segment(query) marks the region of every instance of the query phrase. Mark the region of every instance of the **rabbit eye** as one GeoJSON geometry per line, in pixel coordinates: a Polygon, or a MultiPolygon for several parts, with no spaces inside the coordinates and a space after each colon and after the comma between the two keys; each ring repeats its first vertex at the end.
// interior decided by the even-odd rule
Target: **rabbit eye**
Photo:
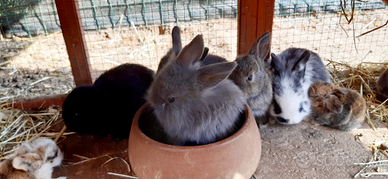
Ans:
{"type": "Polygon", "coordinates": [[[251,74],[248,78],[249,81],[252,81],[253,77],[251,74]]]}
{"type": "Polygon", "coordinates": [[[47,160],[51,160],[57,157],[58,155],[58,151],[57,149],[54,155],[47,158],[47,160]]]}
{"type": "Polygon", "coordinates": [[[175,98],[171,97],[173,98],[169,98],[167,99],[168,103],[173,103],[175,100],[175,98]]]}

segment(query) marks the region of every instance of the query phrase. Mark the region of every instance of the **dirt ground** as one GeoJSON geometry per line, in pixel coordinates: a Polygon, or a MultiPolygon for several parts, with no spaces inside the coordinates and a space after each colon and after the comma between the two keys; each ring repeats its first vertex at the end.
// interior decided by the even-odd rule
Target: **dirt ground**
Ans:
{"type": "MultiPolygon", "coordinates": [[[[354,165],[354,163],[367,163],[372,157],[372,151],[369,145],[373,142],[387,139],[388,130],[385,126],[380,125],[377,132],[373,131],[366,123],[359,129],[354,130],[350,132],[346,132],[323,126],[315,126],[304,120],[302,123],[292,126],[285,126],[276,124],[260,130],[262,141],[262,157],[255,176],[258,178],[269,178],[273,179],[288,178],[303,178],[336,179],[353,178],[363,167],[354,165]]],[[[370,177],[374,179],[379,177],[370,177]]]]}
{"type": "MultiPolygon", "coordinates": [[[[372,157],[371,144],[376,141],[387,140],[388,131],[385,125],[381,123],[376,123],[378,130],[374,132],[366,123],[359,129],[349,132],[345,132],[321,126],[315,126],[307,122],[292,126],[271,125],[266,128],[260,129],[262,141],[262,157],[255,176],[259,178],[352,178],[363,168],[353,163],[368,162],[372,157]]],[[[360,63],[361,61],[379,63],[388,61],[387,26],[360,38],[353,39],[353,25],[347,25],[342,18],[342,28],[338,23],[339,18],[337,14],[317,14],[307,16],[275,17],[272,38],[272,52],[277,53],[291,46],[308,48],[320,54],[323,59],[327,59],[346,62],[352,65],[360,63]],[[358,50],[357,54],[354,45],[355,40],[358,50]]],[[[18,93],[13,92],[18,87],[20,93],[36,96],[54,94],[62,94],[71,90],[74,86],[72,80],[70,66],[62,35],[58,33],[32,39],[16,38],[11,40],[7,39],[0,41],[0,64],[4,70],[0,70],[1,77],[0,98],[6,98],[18,93]],[[48,76],[53,81],[45,80],[32,85],[31,84],[48,76]],[[10,74],[15,68],[18,72],[10,74]]],[[[133,28],[107,29],[96,32],[85,32],[95,78],[103,71],[122,63],[130,62],[142,64],[152,69],[156,69],[159,60],[171,46],[171,26],[164,30],[157,27],[139,28],[136,32],[133,28]]],[[[106,174],[112,172],[127,174],[126,165],[117,159],[107,164],[103,165],[109,158],[102,157],[90,164],[86,162],[75,166],[68,163],[80,161],[73,153],[91,158],[107,154],[112,157],[119,157],[128,161],[126,140],[119,141],[101,137],[72,135],[60,145],[65,152],[65,159],[63,167],[55,169],[54,177],[65,176],[69,178],[87,178],[91,175],[101,178],[119,178],[106,174]],[[116,163],[121,168],[115,168],[112,163],[116,163]],[[102,146],[101,151],[97,146],[102,146]]],[[[225,19],[216,21],[186,24],[181,24],[183,44],[187,44],[195,35],[202,33],[211,53],[220,55],[230,60],[234,59],[236,55],[237,39],[237,21],[225,19]]],[[[384,24],[388,17],[388,9],[357,12],[355,17],[356,21],[354,34],[356,35],[384,24]]],[[[387,170],[381,167],[380,171],[387,170]]],[[[373,176],[369,178],[380,178],[373,176]]]]}
{"type": "MultiPolygon", "coordinates": [[[[254,175],[257,179],[267,179],[300,178],[339,179],[352,178],[364,167],[355,165],[353,163],[367,163],[372,157],[372,151],[370,147],[372,142],[386,140],[388,132],[387,128],[381,124],[377,124],[378,132],[373,131],[366,123],[359,129],[348,132],[341,131],[327,127],[313,125],[306,121],[296,125],[288,126],[276,124],[269,125],[265,128],[260,129],[262,141],[262,154],[260,163],[254,175]]],[[[127,164],[123,160],[129,163],[127,152],[128,139],[120,140],[100,136],[74,134],[67,137],[59,146],[65,153],[65,158],[62,166],[55,169],[53,177],[66,176],[70,179],[92,176],[98,176],[99,179],[112,179],[121,177],[110,175],[107,172],[117,173],[127,175],[133,175],[127,168],[127,164]],[[85,161],[86,156],[90,161],[85,161]]],[[[64,123],[60,123],[56,127],[58,131],[64,123]]],[[[388,168],[384,167],[379,170],[384,170],[388,168]]],[[[371,178],[384,178],[386,177],[372,177],[371,178]]]]}

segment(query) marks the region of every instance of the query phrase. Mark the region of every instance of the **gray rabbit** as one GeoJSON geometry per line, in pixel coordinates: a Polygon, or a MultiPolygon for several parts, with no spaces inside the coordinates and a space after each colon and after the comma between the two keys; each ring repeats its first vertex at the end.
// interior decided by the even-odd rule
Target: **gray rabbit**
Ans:
{"type": "Polygon", "coordinates": [[[275,117],[278,122],[284,124],[295,124],[300,123],[303,119],[309,115],[311,110],[310,103],[307,92],[312,83],[319,81],[331,83],[330,76],[319,56],[315,53],[306,49],[296,48],[290,48],[277,55],[271,53],[271,65],[273,76],[272,80],[273,94],[273,102],[270,108],[270,112],[273,117],[275,117]]]}
{"type": "Polygon", "coordinates": [[[154,80],[149,89],[146,98],[153,108],[157,120],[160,124],[166,134],[168,139],[167,143],[177,145],[186,145],[190,144],[199,145],[211,143],[225,138],[234,133],[238,130],[238,125],[242,121],[238,119],[244,108],[246,101],[242,92],[228,77],[237,66],[236,62],[224,62],[203,66],[200,60],[204,50],[204,44],[202,35],[198,35],[186,46],[185,46],[175,59],[171,58],[166,62],[164,67],[160,69],[154,78],[154,80]]]}
{"type": "Polygon", "coordinates": [[[267,114],[268,108],[271,103],[272,99],[272,90],[270,66],[267,59],[267,56],[269,52],[270,42],[270,33],[266,32],[261,37],[256,40],[252,46],[248,55],[239,57],[235,60],[238,65],[229,78],[241,89],[244,94],[251,109],[255,117],[258,121],[269,116],[265,114],[267,114]]]}

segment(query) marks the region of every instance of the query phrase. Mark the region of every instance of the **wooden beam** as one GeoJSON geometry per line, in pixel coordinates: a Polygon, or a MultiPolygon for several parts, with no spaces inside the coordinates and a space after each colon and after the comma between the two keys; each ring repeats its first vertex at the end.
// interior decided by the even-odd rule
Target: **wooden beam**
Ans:
{"type": "Polygon", "coordinates": [[[77,0],[55,0],[62,31],[66,46],[69,58],[71,64],[72,72],[76,86],[87,85],[92,84],[92,80],[91,69],[89,61],[89,56],[83,28],[77,0]]]}
{"type": "Polygon", "coordinates": [[[266,32],[272,32],[273,17],[274,11],[274,6],[275,0],[239,0],[238,22],[238,55],[246,55],[249,51],[250,48],[256,39],[266,32]]]}
{"type": "MultiPolygon", "coordinates": [[[[57,105],[62,107],[64,100],[67,98],[68,94],[63,94],[61,95],[50,96],[48,98],[47,96],[35,98],[24,101],[20,101],[16,102],[13,106],[14,108],[27,109],[43,109],[48,107],[52,105],[57,105]]],[[[6,107],[12,107],[12,104],[10,104],[6,107]]]]}

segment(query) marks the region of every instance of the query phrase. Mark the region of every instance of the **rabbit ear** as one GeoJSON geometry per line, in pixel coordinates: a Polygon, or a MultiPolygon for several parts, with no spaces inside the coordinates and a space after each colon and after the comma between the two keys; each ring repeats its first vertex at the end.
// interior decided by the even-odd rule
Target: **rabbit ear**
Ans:
{"type": "Polygon", "coordinates": [[[318,87],[318,83],[316,82],[317,83],[313,83],[308,90],[308,96],[311,97],[315,97],[316,95],[316,91],[318,87]]]}
{"type": "Polygon", "coordinates": [[[305,69],[306,64],[310,57],[310,53],[307,49],[306,51],[302,53],[302,54],[299,58],[294,65],[292,69],[292,71],[304,71],[305,69]]]}
{"type": "Polygon", "coordinates": [[[12,162],[12,166],[16,169],[27,171],[31,171],[36,169],[43,165],[43,161],[40,155],[35,153],[30,153],[20,156],[14,158],[12,162]]]}
{"type": "Polygon", "coordinates": [[[270,44],[270,34],[271,33],[267,32],[265,33],[255,41],[250,50],[249,54],[255,56],[257,60],[263,60],[267,59],[267,57],[269,52],[270,44]]]}
{"type": "Polygon", "coordinates": [[[157,72],[161,70],[169,61],[175,59],[178,54],[179,54],[182,49],[182,45],[181,41],[180,30],[178,26],[175,26],[172,31],[172,40],[173,46],[171,50],[163,57],[162,58],[159,63],[157,72]]]}
{"type": "Polygon", "coordinates": [[[234,62],[220,62],[222,63],[218,63],[205,66],[201,68],[197,71],[198,75],[198,82],[201,89],[206,89],[215,86],[228,77],[236,67],[238,63],[234,62]]]}
{"type": "Polygon", "coordinates": [[[173,47],[173,51],[175,52],[175,56],[176,54],[177,56],[182,49],[181,36],[180,32],[180,28],[177,26],[175,26],[172,31],[172,37],[173,47]]]}
{"type": "Polygon", "coordinates": [[[209,48],[207,47],[205,47],[203,52],[202,56],[199,61],[204,61],[204,60],[208,54],[209,48]]]}
{"type": "Polygon", "coordinates": [[[275,76],[279,76],[281,72],[285,71],[284,70],[284,67],[282,63],[281,63],[279,58],[273,53],[271,53],[271,67],[273,70],[275,76]]]}
{"type": "Polygon", "coordinates": [[[332,112],[337,113],[341,113],[343,109],[343,106],[340,100],[335,98],[336,99],[327,99],[329,100],[325,101],[325,104],[326,108],[332,112]]]}
{"type": "Polygon", "coordinates": [[[310,53],[307,49],[306,51],[302,53],[302,54],[299,58],[294,65],[292,69],[292,71],[296,72],[296,74],[295,74],[297,79],[302,79],[305,75],[306,68],[306,64],[308,60],[310,57],[310,53]]]}
{"type": "Polygon", "coordinates": [[[202,35],[198,35],[187,45],[186,45],[178,55],[176,59],[176,61],[182,63],[186,65],[192,64],[198,61],[201,57],[203,53],[204,49],[204,43],[202,35]]]}

